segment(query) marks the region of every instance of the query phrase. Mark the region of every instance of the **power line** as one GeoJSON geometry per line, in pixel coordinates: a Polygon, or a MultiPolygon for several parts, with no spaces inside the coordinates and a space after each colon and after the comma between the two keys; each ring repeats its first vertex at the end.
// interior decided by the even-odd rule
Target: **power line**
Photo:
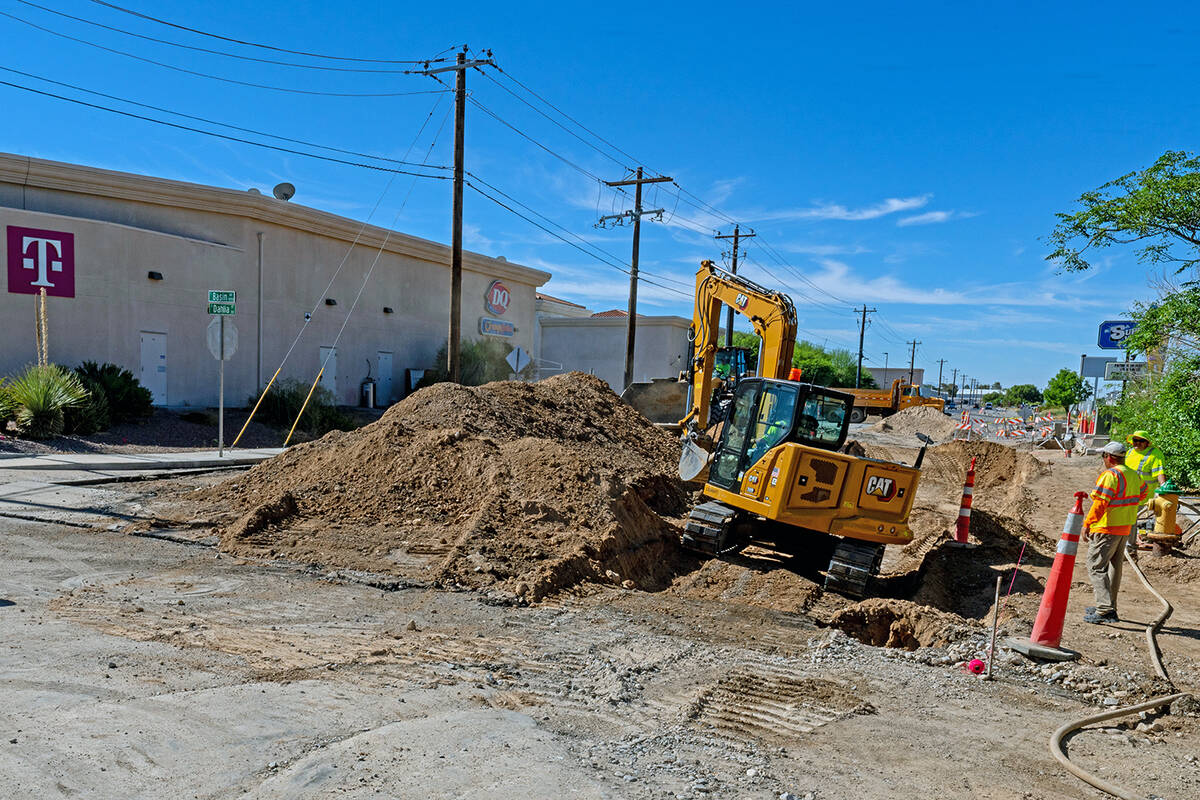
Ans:
{"type": "MultiPolygon", "coordinates": [[[[188,114],[89,89],[84,87],[47,78],[7,67],[0,66],[2,70],[65,88],[76,90],[84,93],[183,118],[279,140],[330,151],[404,165],[448,171],[449,167],[425,163],[419,163],[325,145],[221,122],[200,116],[188,114]]],[[[442,101],[440,96],[437,102],[442,101]]]]}
{"type": "Polygon", "coordinates": [[[1,15],[48,34],[100,50],[182,73],[227,83],[249,87],[302,95],[348,97],[392,97],[433,93],[428,91],[371,93],[356,93],[334,92],[300,89],[254,83],[192,70],[147,58],[55,31],[9,13],[0,11],[1,15]]]}
{"type": "Polygon", "coordinates": [[[339,72],[388,74],[404,74],[406,70],[353,67],[342,67],[307,64],[248,56],[182,43],[138,33],[73,15],[25,0],[15,0],[22,4],[64,18],[73,20],[88,25],[132,37],[173,47],[246,61],[306,69],[339,72]]]}
{"type": "Polygon", "coordinates": [[[104,106],[1,80],[0,84],[43,96],[61,100],[83,106],[178,129],[263,148],[330,162],[390,173],[410,175],[431,179],[448,180],[449,176],[427,174],[316,154],[300,150],[273,145],[175,123],[104,106]]]}
{"type": "Polygon", "coordinates": [[[397,60],[336,56],[283,48],[265,44],[251,42],[208,32],[175,23],[116,5],[102,0],[89,0],[92,2],[119,12],[167,26],[199,35],[241,45],[285,53],[329,60],[375,63],[404,64],[416,64],[433,63],[447,59],[425,59],[397,60]]]}
{"type": "Polygon", "coordinates": [[[497,71],[509,80],[516,84],[546,105],[573,123],[629,160],[629,163],[639,163],[641,160],[634,157],[586,126],[523,83],[501,68],[496,66],[497,71]]]}
{"type": "Polygon", "coordinates": [[[478,69],[481,75],[507,93],[575,138],[586,146],[594,150],[602,156],[625,168],[629,167],[600,148],[588,141],[553,118],[490,76],[483,69],[478,69]]]}
{"type": "MultiPolygon", "coordinates": [[[[513,214],[588,256],[593,259],[599,260],[594,253],[589,252],[582,247],[518,211],[502,201],[492,196],[468,180],[467,185],[477,193],[513,214]]],[[[645,278],[639,278],[642,282],[647,283],[688,298],[692,297],[692,295],[672,287],[666,286],[645,278]]],[[[623,272],[629,274],[629,270],[601,261],[623,272]]]]}

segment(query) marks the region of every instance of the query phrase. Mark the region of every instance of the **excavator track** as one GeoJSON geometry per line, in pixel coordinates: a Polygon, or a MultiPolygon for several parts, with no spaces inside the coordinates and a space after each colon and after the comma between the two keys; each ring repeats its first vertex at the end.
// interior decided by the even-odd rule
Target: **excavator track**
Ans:
{"type": "Polygon", "coordinates": [[[835,549],[826,572],[825,589],[835,591],[854,597],[866,597],[869,582],[879,571],[885,549],[885,545],[849,539],[841,539],[835,549]]]}
{"type": "Polygon", "coordinates": [[[682,545],[686,549],[717,557],[737,552],[744,548],[748,542],[745,538],[739,535],[735,528],[738,511],[719,502],[709,501],[696,506],[691,512],[682,537],[682,545]]]}

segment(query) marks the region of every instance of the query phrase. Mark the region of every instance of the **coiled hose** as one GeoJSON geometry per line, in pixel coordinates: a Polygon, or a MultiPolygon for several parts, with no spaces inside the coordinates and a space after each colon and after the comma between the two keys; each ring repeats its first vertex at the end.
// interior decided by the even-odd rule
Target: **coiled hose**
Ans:
{"type": "MultiPolygon", "coordinates": [[[[1174,693],[1153,698],[1142,703],[1096,714],[1064,724],[1052,734],[1049,744],[1050,753],[1070,772],[1093,787],[1123,800],[1145,800],[1139,796],[1095,776],[1072,763],[1067,756],[1062,745],[1063,739],[1068,735],[1086,726],[1167,705],[1188,696],[1188,693],[1174,693]]],[[[1161,652],[1158,646],[1156,636],[1162,625],[1173,612],[1172,606],[1150,583],[1128,550],[1124,555],[1145,588],[1163,604],[1163,610],[1156,620],[1146,628],[1146,636],[1151,660],[1158,676],[1173,686],[1162,662],[1161,652]]]]}

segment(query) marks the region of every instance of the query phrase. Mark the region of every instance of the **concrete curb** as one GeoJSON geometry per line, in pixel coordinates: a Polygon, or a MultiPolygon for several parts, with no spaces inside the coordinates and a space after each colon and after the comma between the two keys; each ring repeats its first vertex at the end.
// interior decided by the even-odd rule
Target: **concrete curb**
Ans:
{"type": "Polygon", "coordinates": [[[15,470],[137,471],[197,469],[220,467],[253,465],[269,459],[283,452],[283,448],[263,448],[252,450],[242,450],[219,457],[216,451],[132,454],[48,454],[0,459],[0,470],[15,470]]]}

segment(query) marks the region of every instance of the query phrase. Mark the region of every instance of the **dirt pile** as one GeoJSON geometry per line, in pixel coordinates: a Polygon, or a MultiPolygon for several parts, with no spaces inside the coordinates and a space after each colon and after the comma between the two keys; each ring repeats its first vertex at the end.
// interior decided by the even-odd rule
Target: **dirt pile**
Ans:
{"type": "Polygon", "coordinates": [[[869,430],[878,433],[914,434],[923,433],[935,439],[949,439],[954,433],[957,420],[932,407],[923,406],[905,409],[885,418],[872,426],[869,430]]]}
{"type": "Polygon", "coordinates": [[[921,647],[940,647],[974,632],[964,619],[954,614],[943,612],[931,607],[904,600],[885,598],[868,598],[836,613],[830,623],[862,642],[875,646],[915,650],[921,647]]]}
{"type": "Polygon", "coordinates": [[[303,562],[427,578],[440,584],[494,587],[532,600],[585,579],[657,588],[671,581],[679,534],[668,519],[686,512],[686,496],[676,476],[679,444],[621,401],[600,379],[579,372],[532,383],[498,382],[475,388],[442,383],[420,391],[390,409],[380,420],[355,432],[330,434],[317,441],[300,445],[209,491],[208,496],[236,509],[237,520],[221,529],[221,548],[236,554],[286,557],[303,562]]]}

